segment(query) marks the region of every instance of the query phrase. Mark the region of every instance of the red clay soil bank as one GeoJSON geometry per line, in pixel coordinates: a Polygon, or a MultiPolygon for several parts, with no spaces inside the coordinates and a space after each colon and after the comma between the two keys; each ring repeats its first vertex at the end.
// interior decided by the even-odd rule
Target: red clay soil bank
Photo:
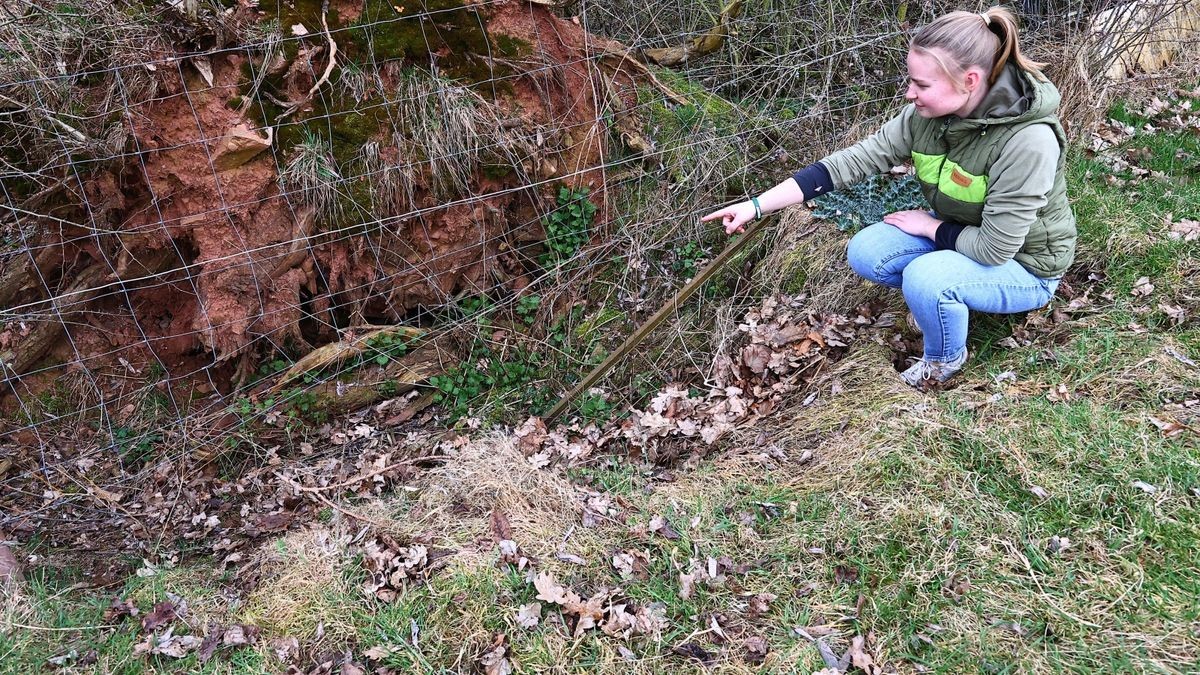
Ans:
{"type": "MultiPolygon", "coordinates": [[[[530,47],[493,102],[515,129],[546,130],[547,141],[527,158],[526,177],[476,171],[467,194],[493,195],[441,206],[429,188],[429,175],[416,175],[413,198],[403,212],[420,211],[420,215],[395,219],[396,213],[378,213],[383,226],[336,228],[314,219],[311,210],[281,195],[277,176],[291,149],[275,144],[240,164],[236,142],[266,134],[230,103],[245,93],[248,69],[264,67],[237,49],[211,57],[211,86],[188,58],[157,66],[158,94],[129,110],[125,122],[131,133],[123,162],[85,179],[87,229],[55,226],[54,238],[37,261],[43,278],[60,280],[51,291],[61,294],[80,271],[103,265],[102,285],[130,278],[126,293],[109,290],[84,303],[60,303],[59,313],[71,317],[53,345],[12,387],[20,397],[72,371],[85,372],[92,388],[113,396],[130,374],[158,362],[170,377],[222,390],[260,358],[288,345],[293,356],[338,338],[334,326],[400,322],[415,309],[440,305],[463,290],[498,288],[512,290],[527,284],[529,263],[512,252],[545,237],[538,222],[559,183],[590,186],[601,222],[606,220],[605,193],[599,166],[606,155],[608,134],[600,113],[608,104],[613,76],[600,73],[596,54],[621,50],[619,45],[587,34],[575,22],[558,18],[541,5],[515,0],[478,5],[493,44],[500,35],[530,47]],[[144,262],[156,258],[167,262],[157,266],[144,262]]],[[[311,58],[289,83],[288,93],[303,93],[328,62],[318,33],[292,59],[311,58]]],[[[0,326],[0,345],[21,343],[21,329],[13,322],[0,326]]],[[[362,11],[362,2],[341,2],[341,17],[348,23],[362,11]]],[[[398,155],[388,129],[377,136],[384,157],[398,155]]],[[[47,293],[30,291],[10,304],[43,300],[47,293]]],[[[288,121],[301,121],[315,114],[310,107],[298,110],[288,121]]],[[[324,89],[338,86],[336,73],[324,89]]]]}

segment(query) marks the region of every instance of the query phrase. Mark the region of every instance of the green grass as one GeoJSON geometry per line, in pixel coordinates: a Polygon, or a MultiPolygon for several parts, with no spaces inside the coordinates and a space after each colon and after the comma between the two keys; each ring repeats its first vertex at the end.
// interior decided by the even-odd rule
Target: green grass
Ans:
{"type": "Polygon", "coordinates": [[[201,635],[207,619],[224,615],[223,607],[228,601],[214,582],[209,565],[202,564],[162,572],[151,578],[130,577],[124,585],[106,592],[90,588],[88,577],[72,569],[36,568],[27,572],[22,607],[15,615],[8,615],[0,625],[0,673],[39,672],[48,667],[48,659],[76,652],[78,657],[67,660],[66,665],[75,667],[70,672],[118,673],[123,674],[170,672],[218,673],[259,673],[269,670],[262,653],[251,649],[224,651],[206,664],[202,664],[194,653],[180,660],[161,656],[146,657],[134,654],[135,646],[145,638],[138,622],[159,602],[168,600],[168,594],[185,598],[190,608],[187,617],[174,622],[176,635],[201,635]],[[140,616],[105,622],[104,614],[115,597],[132,600],[141,612],[140,616]],[[77,665],[93,649],[96,657],[91,665],[77,665]],[[11,620],[12,630],[4,630],[11,620]]]}

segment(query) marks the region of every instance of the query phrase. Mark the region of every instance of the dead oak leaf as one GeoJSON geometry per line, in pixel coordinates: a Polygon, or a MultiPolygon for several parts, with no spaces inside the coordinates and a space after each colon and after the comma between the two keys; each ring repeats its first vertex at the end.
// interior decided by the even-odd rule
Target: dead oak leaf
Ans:
{"type": "Polygon", "coordinates": [[[636,577],[644,580],[648,578],[649,556],[646,552],[638,550],[628,550],[615,553],[612,558],[612,564],[614,568],[622,578],[636,577]]]}
{"type": "Polygon", "coordinates": [[[1184,307],[1163,302],[1158,304],[1158,309],[1168,316],[1169,319],[1175,324],[1181,324],[1186,318],[1186,311],[1184,307]]]}
{"type": "Polygon", "coordinates": [[[859,571],[857,567],[846,565],[837,565],[834,571],[835,583],[849,585],[857,582],[859,575],[859,571]]]}
{"type": "Polygon", "coordinates": [[[544,421],[537,417],[530,417],[513,432],[518,440],[518,447],[526,457],[538,454],[548,437],[548,432],[544,421]]]}
{"type": "Polygon", "coordinates": [[[128,599],[122,600],[114,597],[109,606],[105,611],[103,615],[103,622],[110,623],[125,617],[135,617],[139,614],[139,610],[132,600],[128,599]]]}
{"type": "Polygon", "coordinates": [[[377,662],[387,658],[393,654],[402,650],[399,646],[391,645],[385,645],[381,644],[373,647],[364,652],[362,656],[365,660],[377,662]]]}
{"type": "Polygon", "coordinates": [[[494,541],[498,543],[504,540],[512,540],[512,534],[511,527],[508,517],[498,508],[493,508],[489,520],[490,529],[492,533],[494,541]]]}
{"type": "Polygon", "coordinates": [[[772,354],[771,350],[767,346],[760,344],[750,344],[743,348],[742,353],[742,361],[754,374],[761,375],[766,371],[767,365],[771,358],[772,354]]]}
{"type": "Polygon", "coordinates": [[[485,675],[511,675],[514,667],[508,657],[508,648],[505,635],[501,633],[494,638],[491,648],[480,657],[479,664],[483,667],[485,675]]]}
{"type": "Polygon", "coordinates": [[[518,609],[516,617],[518,625],[523,628],[528,630],[537,626],[541,618],[542,604],[538,602],[527,604],[523,604],[518,609]]]}
{"type": "Polygon", "coordinates": [[[544,572],[535,576],[533,581],[537,594],[537,599],[562,606],[572,601],[579,602],[579,596],[557,583],[552,574],[544,572]]]}
{"type": "Polygon", "coordinates": [[[694,571],[691,573],[680,573],[679,577],[680,585],[680,590],[679,594],[680,598],[686,600],[691,598],[694,593],[696,581],[698,577],[704,574],[700,571],[694,571]]]}
{"type": "Polygon", "coordinates": [[[225,630],[222,640],[222,644],[226,647],[237,647],[256,644],[255,643],[261,630],[258,626],[246,624],[235,624],[225,630]]]}
{"type": "Polygon", "coordinates": [[[1154,291],[1155,287],[1150,281],[1148,277],[1144,276],[1139,278],[1135,281],[1131,290],[1131,295],[1135,297],[1143,297],[1148,296],[1154,291]]]}
{"type": "Polygon", "coordinates": [[[1200,239],[1200,221],[1186,219],[1170,224],[1169,238],[1175,240],[1180,240],[1188,242],[1200,239]]]}
{"type": "Polygon", "coordinates": [[[743,646],[746,651],[745,660],[752,665],[759,665],[764,663],[771,647],[765,638],[756,635],[748,638],[743,641],[743,646]]]}
{"type": "Polygon", "coordinates": [[[672,541],[680,539],[680,534],[662,515],[657,515],[651,518],[648,528],[650,532],[660,535],[667,539],[672,541]]]}
{"type": "Polygon", "coordinates": [[[134,656],[159,655],[179,659],[185,658],[188,654],[200,647],[203,642],[202,638],[190,635],[180,636],[173,635],[173,630],[169,628],[162,636],[148,635],[144,640],[133,647],[134,656]]]}
{"type": "Polygon", "coordinates": [[[154,605],[153,610],[142,619],[142,628],[147,631],[153,631],[172,622],[177,618],[176,605],[169,601],[163,601],[154,605]]]}
{"type": "Polygon", "coordinates": [[[559,606],[564,614],[575,617],[576,621],[574,633],[577,637],[587,630],[596,627],[604,615],[603,605],[608,596],[606,592],[602,591],[585,601],[576,593],[558,583],[550,573],[544,572],[534,576],[534,585],[538,592],[536,598],[559,606]]]}
{"type": "Polygon", "coordinates": [[[759,593],[752,597],[749,602],[749,608],[747,614],[747,618],[753,621],[767,614],[770,609],[770,603],[778,598],[776,594],[768,593],[759,593]]]}
{"type": "Polygon", "coordinates": [[[198,660],[203,664],[208,662],[213,656],[220,646],[224,633],[224,629],[216,629],[211,631],[208,635],[204,637],[198,649],[198,660]]]}
{"type": "Polygon", "coordinates": [[[1160,430],[1164,437],[1171,438],[1182,434],[1188,427],[1180,422],[1172,420],[1165,420],[1152,416],[1148,416],[1150,422],[1160,430]]]}
{"type": "Polygon", "coordinates": [[[231,649],[256,643],[260,629],[256,626],[247,625],[247,623],[240,623],[226,628],[218,628],[214,625],[201,643],[197,655],[202,663],[207,663],[221,646],[231,649]]]}
{"type": "Polygon", "coordinates": [[[852,665],[858,668],[868,675],[877,675],[882,672],[882,667],[876,663],[874,657],[867,649],[867,639],[861,635],[856,635],[852,640],[850,648],[848,652],[852,665]]]}
{"type": "Polygon", "coordinates": [[[286,636],[272,639],[269,644],[271,653],[283,663],[290,663],[298,653],[300,648],[298,639],[294,637],[286,636]]]}

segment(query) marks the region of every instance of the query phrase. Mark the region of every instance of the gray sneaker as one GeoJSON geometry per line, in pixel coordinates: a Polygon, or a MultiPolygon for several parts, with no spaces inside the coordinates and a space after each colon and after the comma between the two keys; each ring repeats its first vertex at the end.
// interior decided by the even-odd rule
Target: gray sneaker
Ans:
{"type": "Polygon", "coordinates": [[[965,365],[968,353],[964,350],[961,356],[953,361],[945,362],[932,361],[921,358],[906,370],[900,373],[900,377],[909,385],[919,389],[923,389],[932,383],[944,383],[956,374],[965,365]]]}

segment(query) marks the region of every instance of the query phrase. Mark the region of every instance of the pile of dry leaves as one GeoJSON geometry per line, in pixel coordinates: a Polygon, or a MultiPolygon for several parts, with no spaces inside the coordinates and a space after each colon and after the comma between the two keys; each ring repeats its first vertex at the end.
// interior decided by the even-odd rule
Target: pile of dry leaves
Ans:
{"type": "Polygon", "coordinates": [[[895,316],[878,304],[863,305],[853,317],[836,314],[815,314],[804,312],[805,296],[767,297],[759,307],[747,313],[738,328],[744,337],[735,353],[719,355],[712,364],[705,393],[676,382],[659,391],[644,410],[632,409],[623,421],[605,426],[560,425],[550,430],[540,418],[530,418],[514,432],[529,462],[539,467],[555,463],[576,464],[611,445],[621,453],[663,464],[686,453],[704,452],[733,428],[749,426],[773,412],[789,396],[803,389],[829,364],[844,355],[849,344],[866,339],[886,344],[898,353],[907,355],[914,346],[893,330],[895,316]]]}
{"type": "MultiPolygon", "coordinates": [[[[186,452],[165,453],[148,459],[140,467],[131,465],[126,456],[76,438],[48,445],[42,455],[22,455],[5,480],[0,505],[5,515],[2,523],[14,540],[25,541],[37,534],[48,546],[71,551],[71,565],[81,565],[99,582],[120,580],[128,571],[124,553],[174,549],[173,542],[212,554],[221,568],[243,561],[246,548],[263,537],[276,535],[322,511],[336,510],[355,515],[339,503],[347,497],[370,497],[412,480],[423,464],[438,461],[440,436],[372,426],[368,411],[316,432],[342,441],[319,450],[307,442],[289,451],[278,445],[247,452],[230,452],[217,459],[186,452]]],[[[154,564],[169,565],[179,560],[168,553],[154,564]]]]}

